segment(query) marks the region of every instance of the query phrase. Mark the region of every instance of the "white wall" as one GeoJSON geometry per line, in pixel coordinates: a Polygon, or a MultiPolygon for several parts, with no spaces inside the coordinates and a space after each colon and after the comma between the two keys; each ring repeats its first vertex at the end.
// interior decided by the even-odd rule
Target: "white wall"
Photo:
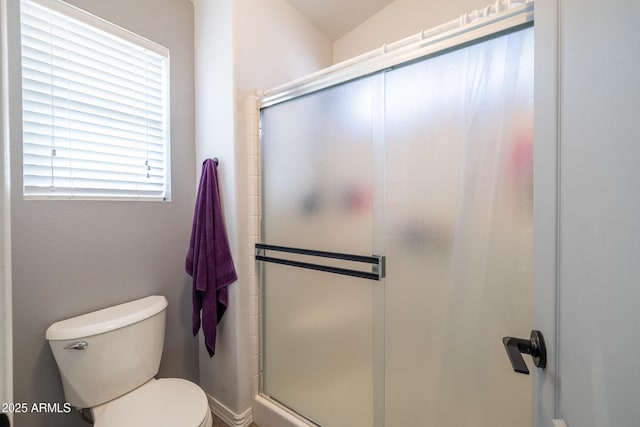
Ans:
{"type": "MultiPolygon", "coordinates": [[[[171,50],[171,114],[172,202],[46,201],[22,200],[22,170],[19,27],[19,0],[8,0],[8,17],[10,74],[12,214],[14,373],[14,402],[64,402],[59,374],[45,337],[45,329],[55,321],[107,306],[152,294],[165,294],[169,302],[166,339],[160,376],[176,376],[198,381],[197,342],[190,334],[191,302],[190,279],[183,269],[188,244],[195,196],[194,169],[193,5],[186,0],[117,0],[98,2],[91,0],[69,0],[69,2],[165,46],[171,50]]],[[[78,427],[86,425],[75,412],[67,415],[30,413],[16,416],[15,424],[21,427],[52,426],[78,427]]]]}
{"type": "Polygon", "coordinates": [[[332,49],[329,39],[312,25],[296,10],[283,0],[270,0],[258,2],[247,0],[234,1],[236,32],[234,30],[236,59],[236,87],[238,91],[261,89],[267,89],[303,76],[331,65],[332,49]]]}
{"type": "Polygon", "coordinates": [[[557,358],[556,324],[557,232],[557,215],[558,209],[557,198],[558,161],[557,138],[558,123],[557,104],[557,0],[536,3],[534,12],[535,16],[534,90],[534,180],[533,184],[534,212],[534,309],[533,327],[543,333],[546,344],[548,360],[546,370],[536,370],[533,377],[533,391],[535,402],[533,417],[534,427],[547,427],[551,425],[551,420],[555,415],[556,364],[557,358]]]}
{"type": "Polygon", "coordinates": [[[493,2],[489,0],[452,0],[435,2],[420,0],[396,0],[335,42],[333,58],[334,63],[339,62],[380,47],[384,44],[393,42],[458,18],[461,14],[485,7],[493,2]]]}
{"type": "MultiPolygon", "coordinates": [[[[195,4],[195,35],[196,135],[196,175],[199,180],[202,162],[208,158],[219,157],[219,184],[224,216],[233,257],[239,275],[237,230],[239,218],[237,204],[238,196],[235,182],[236,170],[236,156],[233,142],[235,138],[234,117],[235,96],[234,87],[232,5],[231,0],[197,0],[195,4]]],[[[200,372],[200,384],[207,393],[226,405],[234,413],[240,412],[239,391],[239,355],[238,344],[241,332],[239,321],[238,285],[236,281],[229,289],[229,307],[218,327],[216,355],[210,360],[200,336],[199,366],[200,372]]]]}
{"type": "Polygon", "coordinates": [[[195,0],[196,92],[196,163],[199,175],[201,162],[208,157],[218,157],[220,161],[219,171],[220,189],[226,225],[239,279],[230,288],[230,306],[219,327],[216,354],[211,360],[202,349],[200,353],[200,384],[213,399],[234,414],[241,415],[250,408],[252,401],[252,378],[251,363],[257,360],[256,337],[249,324],[249,316],[257,302],[257,297],[250,292],[249,267],[252,262],[252,252],[249,247],[248,214],[248,144],[246,96],[258,89],[266,89],[318,70],[331,64],[331,43],[284,0],[195,0]]]}
{"type": "Polygon", "coordinates": [[[563,0],[559,2],[559,50],[560,64],[558,97],[560,128],[560,287],[559,334],[560,411],[568,426],[592,427],[601,426],[635,426],[640,418],[640,370],[638,366],[640,319],[640,264],[637,257],[640,252],[640,169],[638,165],[640,154],[638,113],[640,109],[640,32],[638,22],[640,4],[635,0],[611,0],[604,9],[601,2],[594,0],[563,0]]]}
{"type": "Polygon", "coordinates": [[[8,165],[7,158],[9,139],[8,130],[7,91],[8,93],[5,56],[6,52],[5,15],[5,0],[0,0],[0,265],[0,389],[0,402],[12,402],[12,327],[10,261],[10,225],[9,186],[6,174],[8,165]]]}

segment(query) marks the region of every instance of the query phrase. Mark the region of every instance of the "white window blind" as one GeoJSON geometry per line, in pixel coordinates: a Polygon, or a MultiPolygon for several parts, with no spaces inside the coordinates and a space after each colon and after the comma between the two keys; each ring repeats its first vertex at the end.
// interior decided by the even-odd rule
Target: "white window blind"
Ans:
{"type": "Polygon", "coordinates": [[[81,10],[56,0],[21,0],[23,130],[23,172],[24,198],[134,199],[169,200],[168,50],[81,10]]]}

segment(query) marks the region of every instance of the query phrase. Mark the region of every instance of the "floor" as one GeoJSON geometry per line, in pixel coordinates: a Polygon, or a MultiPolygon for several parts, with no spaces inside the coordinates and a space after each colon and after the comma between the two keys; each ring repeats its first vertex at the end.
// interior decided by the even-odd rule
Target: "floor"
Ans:
{"type": "MultiPolygon", "coordinates": [[[[213,422],[212,427],[229,427],[225,422],[221,420],[215,415],[213,415],[213,422]]],[[[248,427],[259,427],[257,424],[253,423],[248,427]]]]}

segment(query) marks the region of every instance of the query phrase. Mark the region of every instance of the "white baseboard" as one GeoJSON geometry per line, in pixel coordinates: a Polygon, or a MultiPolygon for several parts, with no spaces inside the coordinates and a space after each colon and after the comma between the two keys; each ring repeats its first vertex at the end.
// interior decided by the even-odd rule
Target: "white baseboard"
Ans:
{"type": "Polygon", "coordinates": [[[230,427],[248,427],[253,421],[252,407],[240,414],[237,414],[213,397],[207,394],[209,405],[213,413],[230,427]]]}
{"type": "Polygon", "coordinates": [[[568,427],[564,420],[560,419],[554,419],[553,422],[553,427],[568,427]]]}

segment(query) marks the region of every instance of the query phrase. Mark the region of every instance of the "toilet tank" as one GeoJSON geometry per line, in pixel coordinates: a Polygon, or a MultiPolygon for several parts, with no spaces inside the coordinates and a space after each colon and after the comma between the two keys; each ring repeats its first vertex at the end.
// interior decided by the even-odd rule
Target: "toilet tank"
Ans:
{"type": "Polygon", "coordinates": [[[90,408],[118,397],[136,388],[149,380],[158,373],[164,341],[167,301],[164,296],[150,296],[145,298],[122,304],[54,323],[46,330],[46,338],[50,345],[60,373],[66,400],[72,405],[79,408],[90,408]]]}

